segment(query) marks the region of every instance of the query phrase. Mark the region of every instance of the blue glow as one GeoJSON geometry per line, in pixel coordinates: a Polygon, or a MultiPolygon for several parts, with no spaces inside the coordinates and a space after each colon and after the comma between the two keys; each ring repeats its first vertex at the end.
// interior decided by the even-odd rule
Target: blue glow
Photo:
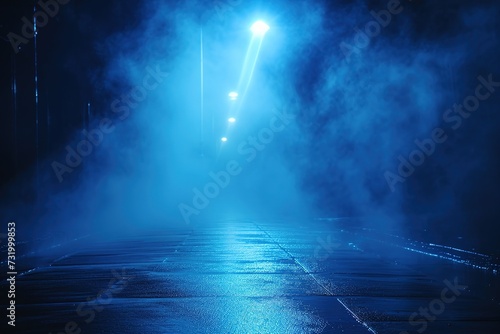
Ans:
{"type": "Polygon", "coordinates": [[[228,122],[231,123],[235,123],[236,121],[237,120],[233,117],[229,117],[231,118],[228,118],[228,122]]]}
{"type": "Polygon", "coordinates": [[[256,35],[264,35],[270,28],[267,24],[260,20],[256,22],[251,26],[251,31],[256,35]]]}
{"type": "Polygon", "coordinates": [[[233,91],[234,92],[230,92],[228,95],[230,99],[230,100],[234,101],[237,100],[238,97],[238,93],[233,91]]]}
{"type": "MultiPolygon", "coordinates": [[[[242,92],[242,100],[244,100],[250,86],[255,69],[259,56],[263,41],[263,37],[257,37],[254,35],[251,40],[246,54],[239,81],[238,86],[238,91],[242,92]]],[[[241,100],[240,104],[244,102],[241,100]]]]}

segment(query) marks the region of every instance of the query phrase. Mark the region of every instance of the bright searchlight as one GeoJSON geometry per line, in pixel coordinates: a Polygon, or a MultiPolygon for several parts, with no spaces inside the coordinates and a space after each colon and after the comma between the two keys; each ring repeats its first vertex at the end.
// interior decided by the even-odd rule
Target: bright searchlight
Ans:
{"type": "Polygon", "coordinates": [[[264,35],[270,28],[267,24],[260,20],[256,22],[251,26],[251,31],[256,35],[264,35]]]}
{"type": "Polygon", "coordinates": [[[237,100],[238,97],[238,93],[236,92],[230,92],[228,95],[230,100],[234,101],[237,100]]]}

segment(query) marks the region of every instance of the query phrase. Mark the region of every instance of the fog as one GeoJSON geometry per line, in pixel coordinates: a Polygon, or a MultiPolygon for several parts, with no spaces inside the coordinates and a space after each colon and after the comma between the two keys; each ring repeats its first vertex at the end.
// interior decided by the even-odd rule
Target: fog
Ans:
{"type": "MultiPolygon", "coordinates": [[[[92,116],[85,126],[89,137],[76,130],[72,139],[43,161],[40,189],[43,194],[29,228],[34,234],[51,232],[66,235],[90,234],[109,238],[156,228],[195,226],[222,219],[278,219],[290,224],[316,217],[361,217],[364,225],[374,229],[493,252],[498,231],[483,232],[499,217],[498,204],[498,135],[496,129],[499,117],[494,108],[499,96],[491,93],[470,116],[459,118],[446,110],[464,102],[490,74],[495,82],[500,80],[498,68],[498,6],[491,2],[441,1],[402,2],[389,11],[387,1],[328,2],[290,1],[263,2],[225,1],[211,3],[192,1],[144,1],[124,9],[116,0],[111,11],[129,21],[125,29],[104,34],[92,23],[92,5],[80,11],[76,5],[67,7],[68,20],[83,34],[95,36],[91,51],[101,62],[99,66],[89,66],[81,80],[88,80],[93,89],[92,116]],[[256,59],[249,26],[259,18],[271,26],[263,40],[256,59]],[[67,165],[68,146],[76,152],[84,139],[96,142],[87,156],[71,160],[75,167],[67,165]],[[418,166],[400,168],[400,155],[407,161],[413,150],[421,148],[418,166]],[[254,71],[243,72],[246,57],[256,61],[254,71]],[[239,92],[238,101],[228,99],[229,91],[239,92]],[[234,124],[226,123],[229,116],[237,118],[234,124]],[[443,142],[430,144],[428,139],[437,138],[443,142]]],[[[18,217],[25,204],[9,205],[8,215],[18,217]]],[[[26,186],[20,181],[12,186],[20,190],[26,186]]]]}

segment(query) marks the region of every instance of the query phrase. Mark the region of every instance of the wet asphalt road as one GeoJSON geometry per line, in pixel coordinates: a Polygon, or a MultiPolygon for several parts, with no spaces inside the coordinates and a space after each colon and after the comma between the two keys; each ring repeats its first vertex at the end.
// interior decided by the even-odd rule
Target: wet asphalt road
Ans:
{"type": "Polygon", "coordinates": [[[16,327],[7,327],[5,317],[2,326],[9,333],[322,333],[500,333],[499,277],[489,259],[482,255],[413,242],[394,236],[384,236],[365,229],[344,228],[334,221],[310,221],[291,224],[286,222],[238,220],[215,222],[175,228],[112,241],[97,241],[85,238],[41,254],[33,254],[23,259],[24,272],[16,278],[16,327]]]}

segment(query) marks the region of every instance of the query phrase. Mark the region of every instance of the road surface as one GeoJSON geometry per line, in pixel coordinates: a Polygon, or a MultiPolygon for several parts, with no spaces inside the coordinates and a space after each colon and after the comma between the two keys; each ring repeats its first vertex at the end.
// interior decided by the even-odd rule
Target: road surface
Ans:
{"type": "MultiPolygon", "coordinates": [[[[293,222],[265,220],[231,220],[201,223],[193,226],[177,227],[113,240],[82,238],[41,253],[32,253],[18,260],[20,267],[16,282],[16,327],[6,326],[8,333],[225,333],[465,333],[500,334],[500,314],[498,265],[490,258],[481,254],[408,240],[399,236],[380,233],[342,220],[324,219],[293,222]]],[[[1,288],[6,291],[5,281],[1,288]]]]}

